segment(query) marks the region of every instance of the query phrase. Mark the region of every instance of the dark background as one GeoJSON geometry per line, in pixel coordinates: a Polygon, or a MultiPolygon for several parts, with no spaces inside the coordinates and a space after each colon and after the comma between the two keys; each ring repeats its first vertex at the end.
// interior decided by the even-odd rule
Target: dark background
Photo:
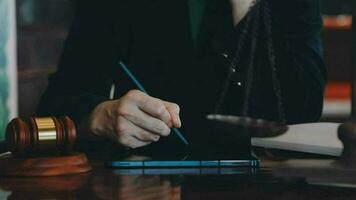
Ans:
{"type": "MultiPolygon", "coordinates": [[[[60,55],[62,46],[67,34],[68,28],[72,19],[75,5],[75,1],[71,0],[17,0],[18,40],[18,63],[19,85],[19,116],[25,116],[34,115],[38,101],[46,86],[48,74],[54,72],[60,55]]],[[[325,29],[322,34],[324,46],[325,60],[329,70],[329,81],[340,81],[349,79],[351,64],[351,30],[337,30],[325,29]]],[[[354,0],[321,0],[323,13],[328,15],[345,14],[351,14],[352,7],[351,5],[354,0]]]]}

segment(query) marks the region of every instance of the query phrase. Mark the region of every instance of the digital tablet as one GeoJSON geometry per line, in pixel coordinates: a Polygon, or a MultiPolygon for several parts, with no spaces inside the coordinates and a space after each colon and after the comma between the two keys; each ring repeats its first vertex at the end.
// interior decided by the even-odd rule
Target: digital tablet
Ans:
{"type": "Polygon", "coordinates": [[[200,134],[194,134],[204,136],[194,140],[190,140],[191,144],[187,146],[181,144],[174,135],[167,138],[162,138],[160,142],[138,149],[134,149],[125,156],[119,156],[106,162],[107,167],[126,169],[139,168],[215,168],[242,167],[255,168],[259,166],[259,161],[255,157],[251,155],[251,138],[238,129],[236,130],[235,126],[213,121],[207,121],[206,124],[210,131],[206,131],[200,134]]]}
{"type": "Polygon", "coordinates": [[[258,167],[260,162],[256,159],[244,159],[242,160],[146,160],[142,161],[134,160],[124,160],[110,161],[106,162],[106,166],[110,167],[119,168],[184,168],[192,168],[221,167],[258,167]]]}
{"type": "Polygon", "coordinates": [[[172,155],[146,156],[128,155],[120,157],[116,159],[110,160],[106,162],[106,166],[114,168],[120,168],[124,169],[131,168],[216,168],[239,167],[250,167],[255,168],[259,166],[259,160],[249,154],[247,155],[226,156],[222,155],[206,154],[191,153],[190,155],[172,155]]]}
{"type": "Polygon", "coordinates": [[[213,167],[205,168],[199,168],[195,167],[193,168],[189,168],[185,167],[187,168],[117,168],[112,172],[116,175],[178,175],[176,174],[183,175],[253,175],[258,173],[258,168],[252,167],[235,167],[211,168],[213,167]]]}

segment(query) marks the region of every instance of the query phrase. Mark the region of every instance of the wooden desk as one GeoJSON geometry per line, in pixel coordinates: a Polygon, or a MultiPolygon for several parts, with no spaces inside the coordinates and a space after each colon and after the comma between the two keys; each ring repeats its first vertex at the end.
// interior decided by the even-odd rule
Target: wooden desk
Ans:
{"type": "MultiPolygon", "coordinates": [[[[105,168],[101,162],[93,162],[94,169],[91,173],[61,177],[39,178],[6,178],[0,177],[0,199],[72,199],[120,199],[155,200],[166,199],[171,200],[186,199],[190,200],[201,199],[205,200],[216,199],[224,200],[229,199],[284,199],[288,200],[301,199],[305,200],[314,199],[356,199],[356,170],[348,170],[334,165],[332,160],[290,160],[288,161],[262,161],[262,168],[256,172],[252,172],[239,174],[210,174],[220,170],[212,169],[204,171],[205,175],[184,175],[180,174],[170,175],[142,175],[143,170],[137,170],[135,175],[127,175],[128,171],[105,168]]],[[[240,172],[244,171],[236,169],[219,171],[223,173],[240,172]]],[[[155,172],[167,173],[167,169],[155,172]]]]}

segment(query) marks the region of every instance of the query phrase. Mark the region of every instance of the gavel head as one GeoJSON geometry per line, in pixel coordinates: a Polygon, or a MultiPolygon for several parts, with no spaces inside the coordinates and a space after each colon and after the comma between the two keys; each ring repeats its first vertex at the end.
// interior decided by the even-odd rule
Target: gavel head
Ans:
{"type": "Polygon", "coordinates": [[[21,155],[35,153],[62,152],[63,153],[70,152],[74,146],[76,138],[76,130],[74,122],[68,117],[49,117],[47,118],[36,118],[22,119],[18,118],[14,119],[8,124],[6,132],[6,142],[8,150],[10,151],[15,155],[21,155]]]}

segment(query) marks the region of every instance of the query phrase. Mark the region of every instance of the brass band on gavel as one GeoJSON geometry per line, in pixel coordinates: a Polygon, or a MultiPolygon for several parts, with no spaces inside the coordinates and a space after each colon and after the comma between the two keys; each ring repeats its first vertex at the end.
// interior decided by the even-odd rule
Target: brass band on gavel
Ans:
{"type": "Polygon", "coordinates": [[[38,140],[39,147],[51,146],[55,146],[56,145],[57,137],[57,133],[55,123],[53,119],[51,118],[36,118],[34,119],[37,126],[38,132],[38,140]]]}
{"type": "Polygon", "coordinates": [[[26,120],[19,118],[14,119],[8,124],[6,132],[6,141],[8,149],[15,155],[19,155],[27,153],[40,152],[46,153],[46,151],[50,151],[69,152],[73,147],[75,143],[76,137],[76,130],[74,122],[68,117],[47,117],[45,118],[30,118],[26,120]]]}

